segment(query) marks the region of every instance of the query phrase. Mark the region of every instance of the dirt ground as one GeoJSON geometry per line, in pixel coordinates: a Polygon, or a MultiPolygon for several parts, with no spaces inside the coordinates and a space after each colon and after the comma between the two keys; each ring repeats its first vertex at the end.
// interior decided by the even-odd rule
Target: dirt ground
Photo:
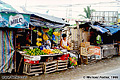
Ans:
{"type": "Polygon", "coordinates": [[[74,68],[63,71],[53,73],[49,74],[43,74],[38,76],[34,76],[20,75],[16,75],[19,76],[24,76],[28,77],[24,79],[23,78],[18,80],[77,80],[81,78],[86,75],[93,75],[97,74],[111,70],[115,69],[120,67],[120,56],[115,56],[109,59],[103,59],[97,62],[91,63],[87,65],[83,65],[83,64],[74,68]]]}

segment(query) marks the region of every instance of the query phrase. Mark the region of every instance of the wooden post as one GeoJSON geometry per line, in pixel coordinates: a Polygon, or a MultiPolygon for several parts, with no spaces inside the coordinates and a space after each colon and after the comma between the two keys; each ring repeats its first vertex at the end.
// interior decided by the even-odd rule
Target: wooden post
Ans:
{"type": "MultiPolygon", "coordinates": [[[[81,33],[82,29],[79,28],[79,23],[80,22],[76,21],[77,28],[77,32],[78,44],[78,48],[80,55],[79,53],[80,57],[79,64],[81,59],[81,64],[83,61],[82,62],[81,50],[81,46],[80,46],[82,39],[81,40],[82,36],[81,38],[82,31],[81,33]]],[[[79,57],[78,58],[79,60],[79,57]]]]}
{"type": "Polygon", "coordinates": [[[16,71],[16,37],[17,35],[15,33],[15,52],[14,59],[15,57],[14,63],[15,73],[16,71]]]}
{"type": "Polygon", "coordinates": [[[80,42],[81,44],[80,36],[80,32],[79,25],[78,21],[76,21],[77,27],[77,31],[78,43],[78,50],[80,50],[80,42]]]}
{"type": "Polygon", "coordinates": [[[46,63],[44,61],[44,75],[46,72],[46,63]]]}

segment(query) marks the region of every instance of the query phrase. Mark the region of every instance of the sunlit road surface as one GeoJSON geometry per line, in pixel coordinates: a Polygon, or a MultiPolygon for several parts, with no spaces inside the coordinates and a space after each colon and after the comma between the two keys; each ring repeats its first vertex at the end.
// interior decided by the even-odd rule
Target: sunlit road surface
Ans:
{"type": "Polygon", "coordinates": [[[105,72],[94,75],[88,75],[84,76],[80,79],[74,79],[77,80],[120,80],[120,68],[119,68],[117,69],[116,69],[105,72]]]}

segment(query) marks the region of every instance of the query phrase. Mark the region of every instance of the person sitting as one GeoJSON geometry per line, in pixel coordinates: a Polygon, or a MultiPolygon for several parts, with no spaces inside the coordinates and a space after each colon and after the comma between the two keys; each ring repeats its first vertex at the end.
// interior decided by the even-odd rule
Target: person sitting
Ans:
{"type": "Polygon", "coordinates": [[[63,33],[62,38],[60,42],[60,47],[64,49],[67,49],[67,46],[71,46],[70,45],[68,42],[66,37],[68,36],[65,34],[64,35],[63,33]]]}

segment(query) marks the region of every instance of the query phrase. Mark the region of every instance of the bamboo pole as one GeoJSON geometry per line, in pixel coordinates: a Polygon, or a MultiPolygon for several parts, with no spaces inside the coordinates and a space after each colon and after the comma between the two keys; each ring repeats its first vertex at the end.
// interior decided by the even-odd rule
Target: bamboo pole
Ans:
{"type": "Polygon", "coordinates": [[[18,35],[15,35],[15,56],[14,54],[15,58],[14,63],[15,73],[16,71],[16,36],[18,35]]]}
{"type": "Polygon", "coordinates": [[[77,32],[78,44],[78,49],[79,53],[78,58],[79,60],[79,54],[80,56],[79,64],[81,59],[81,63],[83,63],[82,57],[81,54],[81,45],[80,47],[81,43],[82,39],[81,40],[82,36],[81,38],[82,34],[82,31],[81,33],[82,29],[79,28],[79,23],[80,22],[76,21],[77,28],[77,32]]]}

